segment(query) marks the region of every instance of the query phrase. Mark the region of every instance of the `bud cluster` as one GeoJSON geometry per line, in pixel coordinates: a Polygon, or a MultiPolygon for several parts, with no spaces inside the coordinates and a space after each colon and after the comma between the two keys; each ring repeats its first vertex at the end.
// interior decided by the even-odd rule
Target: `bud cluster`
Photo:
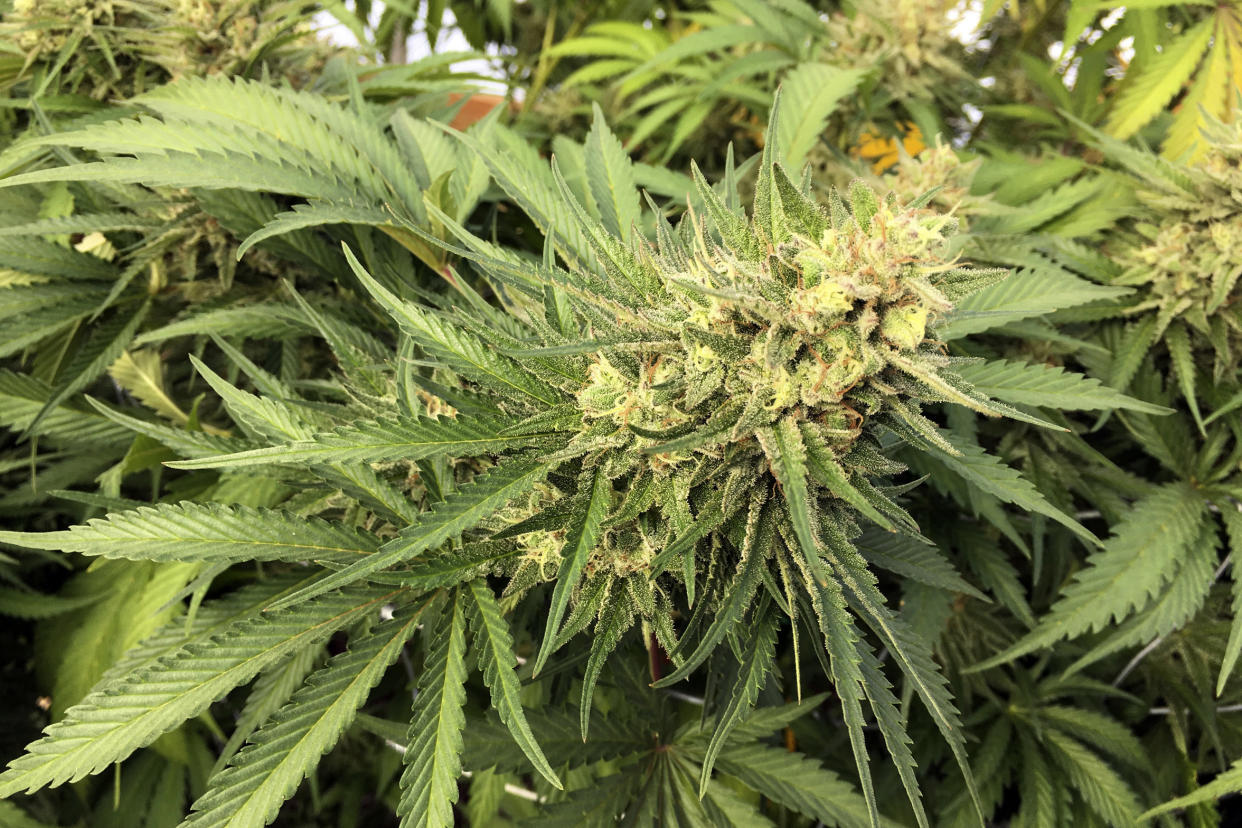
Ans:
{"type": "Polygon", "coordinates": [[[1231,125],[1217,124],[1207,132],[1209,151],[1197,165],[1176,168],[1183,181],[1156,192],[1140,194],[1153,214],[1150,220],[1136,225],[1137,238],[1117,251],[1115,257],[1124,269],[1117,283],[1138,287],[1143,293],[1133,312],[1156,311],[1161,331],[1176,320],[1186,325],[1200,350],[1214,352],[1218,378],[1235,370],[1242,351],[1242,299],[1238,288],[1242,266],[1242,121],[1231,125]]]}
{"type": "MultiPolygon", "coordinates": [[[[807,208],[798,222],[783,214],[763,229],[759,220],[739,221],[716,241],[705,223],[691,215],[677,236],[665,236],[659,248],[641,243],[633,248],[649,289],[650,305],[637,313],[649,340],[591,354],[576,400],[583,420],[578,442],[614,485],[613,501],[630,500],[634,488],[649,487],[649,505],[664,512],[668,521],[644,521],[639,507],[634,518],[612,522],[603,531],[584,569],[588,577],[621,578],[650,571],[673,536],[651,531],[654,526],[677,527],[713,498],[727,505],[775,490],[776,483],[765,459],[764,438],[779,421],[797,423],[805,438],[849,476],[874,474],[878,456],[867,423],[893,405],[908,411],[937,396],[938,370],[949,362],[930,332],[938,316],[952,308],[946,292],[969,271],[954,266],[950,258],[956,218],[901,204],[891,195],[881,202],[858,180],[849,189],[849,208],[834,190],[824,211],[803,194],[793,202],[807,208]]],[[[524,563],[510,590],[515,593],[554,575],[567,532],[553,531],[523,535],[524,563]]]]}
{"type": "Polygon", "coordinates": [[[287,11],[269,10],[270,0],[136,0],[127,3],[114,0],[16,0],[0,26],[0,37],[9,38],[23,52],[27,65],[59,62],[65,49],[72,49],[62,71],[78,92],[100,100],[130,97],[164,81],[188,74],[243,73],[264,50],[268,59],[275,55],[286,63],[277,69],[297,82],[300,74],[321,68],[328,55],[328,47],[316,41],[311,31],[287,11]],[[294,48],[270,51],[272,40],[287,37],[291,30],[304,35],[293,39],[294,48]]]}
{"type": "MultiPolygon", "coordinates": [[[[587,421],[608,419],[619,428],[636,427],[638,441],[653,445],[662,439],[647,432],[690,431],[707,427],[708,420],[730,405],[744,408],[730,434],[732,441],[747,441],[753,431],[788,414],[827,425],[843,451],[858,434],[863,419],[881,408],[883,396],[896,390],[888,374],[894,361],[928,348],[928,324],[951,304],[932,284],[933,275],[945,267],[946,238],[955,230],[955,219],[899,207],[892,198],[878,205],[869,191],[859,185],[853,192],[872,214],[861,222],[852,219],[827,227],[815,238],[794,235],[770,248],[769,254],[752,260],[702,242],[679,269],[662,271],[669,303],[658,315],[677,341],[641,358],[641,370],[626,372],[601,353],[595,358],[578,400],[587,421]]],[[[674,451],[664,461],[689,460],[674,451]]]]}

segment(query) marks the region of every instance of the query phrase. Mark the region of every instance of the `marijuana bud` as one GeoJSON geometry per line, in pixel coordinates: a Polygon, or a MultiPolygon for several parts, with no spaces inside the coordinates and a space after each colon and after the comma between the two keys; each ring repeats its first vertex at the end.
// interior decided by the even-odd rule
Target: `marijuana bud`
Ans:
{"type": "MultiPolygon", "coordinates": [[[[628,314],[644,340],[621,348],[601,348],[587,354],[584,382],[573,395],[582,426],[565,455],[582,456],[583,474],[604,473],[626,519],[611,519],[582,567],[588,579],[640,573],[660,604],[674,600],[660,574],[667,569],[692,597],[697,570],[694,543],[681,540],[695,512],[719,517],[706,535],[738,545],[746,503],[764,503],[784,486],[775,455],[775,434],[795,435],[800,446],[785,449],[805,455],[820,474],[810,482],[817,515],[840,517],[843,538],[853,533],[853,513],[842,498],[857,504],[856,484],[899,513],[866,479],[903,468],[880,457],[877,425],[887,417],[921,420],[919,403],[950,400],[998,414],[961,379],[944,370],[950,362],[933,336],[937,319],[952,308],[951,297],[978,286],[978,273],[954,265],[951,253],[957,219],[890,195],[881,199],[861,181],[852,182],[845,197],[833,190],[822,207],[774,165],[768,183],[761,180],[751,218],[730,211],[695,169],[705,214],[690,213],[677,231],[667,227],[656,244],[636,236],[629,246],[616,239],[608,249],[620,282],[642,287],[628,314]],[[679,553],[688,556],[676,572],[669,565],[679,553]]],[[[537,580],[556,580],[559,567],[549,565],[562,547],[561,561],[571,559],[573,532],[539,532],[522,542],[528,551],[514,581],[526,589],[537,580]]],[[[797,556],[808,572],[817,564],[797,556]]],[[[593,336],[608,338],[603,326],[593,336]]]]}
{"type": "Polygon", "coordinates": [[[1116,283],[1141,289],[1131,313],[1155,311],[1157,320],[1153,341],[1174,325],[1184,326],[1194,351],[1214,354],[1217,381],[1236,372],[1242,344],[1242,305],[1238,301],[1237,285],[1242,273],[1242,170],[1242,122],[1214,125],[1205,132],[1209,148],[1201,163],[1174,168],[1177,182],[1139,192],[1151,215],[1135,225],[1136,234],[1114,253],[1122,271],[1116,283]]]}

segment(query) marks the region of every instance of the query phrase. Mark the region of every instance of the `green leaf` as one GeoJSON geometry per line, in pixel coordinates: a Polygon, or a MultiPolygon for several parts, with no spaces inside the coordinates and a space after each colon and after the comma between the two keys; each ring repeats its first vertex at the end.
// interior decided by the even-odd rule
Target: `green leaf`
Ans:
{"type": "Polygon", "coordinates": [[[59,597],[70,600],[90,597],[95,599],[78,610],[44,619],[40,624],[39,651],[51,654],[74,653],[72,658],[57,657],[50,661],[51,720],[62,718],[66,709],[82,700],[129,650],[179,615],[181,592],[194,577],[198,568],[192,564],[104,561],[98,562],[71,578],[59,591],[59,597]]]}
{"type": "Polygon", "coordinates": [[[352,583],[378,571],[436,549],[442,544],[476,525],[531,489],[548,474],[548,467],[536,461],[513,460],[477,478],[434,506],[417,524],[403,529],[398,537],[384,544],[378,551],[291,594],[275,604],[277,608],[286,607],[352,583]]]}
{"type": "Polygon", "coordinates": [[[244,617],[196,644],[188,645],[143,669],[136,664],[124,675],[111,674],[61,720],[45,729],[43,738],[29,746],[26,754],[14,760],[0,777],[0,797],[76,781],[121,760],[206,709],[215,700],[311,641],[322,641],[353,620],[375,612],[395,596],[395,592],[374,590],[327,596],[285,612],[267,612],[257,617],[244,617]]]}
{"type": "Polygon", "coordinates": [[[1175,323],[1169,326],[1164,332],[1164,339],[1179,387],[1201,435],[1206,438],[1206,428],[1198,405],[1195,386],[1196,374],[1189,334],[1183,325],[1175,323]]]}
{"type": "Polygon", "coordinates": [[[983,670],[1009,661],[1062,639],[1105,628],[1124,619],[1158,592],[1171,577],[1187,547],[1197,539],[1206,513],[1204,496],[1189,484],[1176,482],[1161,487],[1135,504],[1102,548],[1089,557],[1087,565],[1063,591],[1061,597],[1033,632],[1005,651],[974,666],[972,670],[983,670]]]}
{"type": "Polygon", "coordinates": [[[522,553],[522,547],[512,541],[504,542],[490,539],[476,544],[467,544],[460,553],[446,553],[414,562],[409,569],[394,573],[392,580],[417,592],[452,586],[475,577],[486,575],[495,564],[522,553]]]}
{"type": "Polygon", "coordinates": [[[510,632],[490,587],[479,579],[467,583],[472,600],[469,611],[470,626],[474,634],[474,649],[486,683],[491,691],[493,705],[512,736],[537,771],[558,790],[563,789],[563,785],[547,760],[537,742],[525,717],[520,697],[521,689],[516,670],[516,659],[510,632]]]}
{"type": "Polygon", "coordinates": [[[613,234],[623,240],[629,240],[632,226],[638,222],[640,209],[633,169],[629,158],[621,144],[608,128],[599,104],[593,104],[593,123],[586,139],[584,160],[590,192],[599,208],[603,224],[613,234]]]}
{"type": "Polygon", "coordinates": [[[985,395],[1018,404],[1072,410],[1096,410],[1129,409],[1151,414],[1169,414],[1171,409],[1137,400],[1103,384],[1099,380],[1070,372],[1059,366],[1026,363],[1004,360],[997,360],[992,362],[955,366],[955,372],[985,395]]]}
{"type": "Polygon", "coordinates": [[[1045,744],[1050,748],[1048,752],[1054,763],[1060,767],[1091,809],[1110,825],[1132,825],[1136,822],[1142,809],[1137,797],[1123,778],[1106,763],[1079,741],[1055,729],[1043,730],[1045,744]]]}
{"type": "MultiPolygon", "coordinates": [[[[735,777],[760,793],[787,808],[821,821],[826,824],[853,827],[870,825],[867,802],[849,783],[822,766],[818,760],[799,753],[759,743],[729,745],[722,751],[717,761],[720,770],[735,777]]],[[[885,819],[878,822],[885,825],[895,824],[885,819]]]]}
{"type": "MultiPolygon", "coordinates": [[[[35,620],[49,618],[83,608],[97,602],[102,596],[97,594],[74,597],[69,597],[9,587],[0,587],[0,614],[23,619],[35,620]]],[[[5,542],[3,536],[0,536],[0,542],[5,542]]]]}
{"type": "Polygon", "coordinates": [[[850,481],[847,473],[825,442],[809,423],[801,423],[800,432],[804,443],[809,471],[818,483],[826,488],[835,496],[844,500],[864,515],[883,528],[894,531],[892,524],[850,481]]]}
{"type": "MultiPolygon", "coordinates": [[[[607,825],[609,821],[615,821],[617,814],[624,813],[635,804],[634,800],[643,786],[643,778],[633,773],[618,773],[605,777],[587,787],[577,789],[568,794],[565,799],[549,805],[540,811],[535,821],[541,828],[578,828],[589,825],[607,825]]],[[[646,824],[650,825],[657,824],[649,818],[646,824]]]]}
{"type": "Polygon", "coordinates": [[[7,801],[0,801],[0,823],[9,828],[53,828],[47,823],[38,821],[28,815],[15,804],[7,801]]]}
{"type": "MultiPolygon", "coordinates": [[[[675,671],[655,682],[653,686],[659,688],[668,686],[687,677],[712,654],[725,637],[741,619],[750,604],[760,581],[765,558],[775,538],[775,522],[771,508],[758,499],[752,499],[750,503],[741,558],[736,575],[726,591],[724,600],[717,609],[711,624],[694,650],[675,671]]],[[[683,638],[682,644],[689,643],[683,638]]]]}
{"type": "Polygon", "coordinates": [[[716,530],[739,509],[746,503],[740,497],[726,503],[726,496],[732,488],[727,485],[716,490],[697,512],[689,525],[679,529],[679,533],[654,558],[651,565],[652,574],[658,574],[664,570],[668,563],[678,557],[691,554],[698,542],[716,530]]]}
{"type": "Polygon", "coordinates": [[[561,392],[545,383],[523,369],[516,361],[502,355],[482,339],[440,318],[435,314],[400,299],[372,278],[361,265],[347,245],[343,250],[354,273],[371,294],[409,336],[432,355],[469,378],[502,391],[515,392],[552,406],[563,399],[561,392]]]}
{"type": "Polygon", "coordinates": [[[88,339],[76,349],[61,373],[61,379],[53,389],[42,408],[27,428],[28,433],[36,430],[40,423],[69,397],[85,388],[107,370],[121,355],[130,343],[150,308],[150,300],[145,300],[135,308],[117,308],[107,321],[92,327],[88,339]]]}
{"type": "Polygon", "coordinates": [[[267,239],[306,228],[335,224],[354,224],[370,226],[398,226],[392,214],[381,209],[320,203],[294,205],[293,210],[279,214],[244,239],[237,249],[236,258],[240,261],[248,250],[267,239]]]}
{"type": "MultiPolygon", "coordinates": [[[[954,704],[947,681],[932,656],[931,648],[925,639],[908,626],[904,619],[886,606],[873,574],[867,569],[866,562],[850,545],[837,544],[831,550],[833,569],[851,605],[876,635],[895,661],[930,715],[957,762],[981,822],[983,818],[982,806],[965,751],[965,741],[958,711],[954,704]]],[[[880,675],[878,661],[863,658],[864,675],[868,668],[874,669],[876,675],[862,684],[875,704],[874,688],[880,675]]],[[[889,737],[890,752],[895,753],[896,738],[889,737]]],[[[910,795],[911,804],[921,811],[915,797],[910,795]]],[[[878,717],[882,708],[876,708],[878,717]]]]}
{"type": "Polygon", "coordinates": [[[284,706],[301,686],[312,669],[321,653],[319,646],[314,642],[295,652],[282,662],[263,671],[255,681],[246,697],[246,701],[226,744],[220,751],[212,770],[213,774],[226,766],[229,761],[243,746],[258,727],[268,720],[271,715],[284,706]]]}
{"type": "Polygon", "coordinates": [[[1109,383],[1116,388],[1124,388],[1128,387],[1138,371],[1151,347],[1159,337],[1156,314],[1148,314],[1137,320],[1126,325],[1120,343],[1114,345],[1110,369],[1109,383]]]}
{"type": "Polygon", "coordinates": [[[380,544],[375,537],[340,524],[283,511],[217,504],[198,504],[186,501],[179,504],[158,504],[89,520],[86,524],[60,531],[40,533],[0,532],[0,541],[28,548],[52,550],[134,560],[231,562],[241,560],[275,560],[296,561],[326,559],[350,564],[360,555],[371,555],[380,544]]]}
{"type": "Polygon", "coordinates": [[[829,659],[829,669],[834,687],[841,701],[843,716],[863,792],[865,810],[870,826],[879,825],[879,816],[863,728],[865,724],[862,707],[864,680],[860,650],[861,637],[847,609],[842,589],[834,578],[826,578],[820,584],[808,577],[807,584],[829,659]]]}
{"type": "Polygon", "coordinates": [[[1144,821],[1163,815],[1175,810],[1190,808],[1198,804],[1211,802],[1222,797],[1242,792],[1242,760],[1236,760],[1228,770],[1220,773],[1210,782],[1197,788],[1190,793],[1164,803],[1143,813],[1138,819],[1144,821]]]}
{"type": "Polygon", "coordinates": [[[263,397],[243,391],[219,375],[191,353],[189,358],[198,372],[221,398],[231,417],[246,431],[257,438],[281,440],[303,440],[311,437],[311,431],[300,412],[279,400],[269,396],[263,397]]]}
{"type": "Polygon", "coordinates": [[[961,577],[952,564],[934,545],[909,536],[895,533],[880,532],[873,529],[865,532],[855,540],[858,550],[869,563],[915,581],[957,593],[962,593],[986,601],[987,597],[961,577]]]}
{"type": "MultiPolygon", "coordinates": [[[[1201,610],[1215,581],[1214,573],[1218,565],[1218,528],[1212,520],[1205,520],[1196,539],[1185,548],[1167,584],[1160,588],[1159,594],[1123,623],[1116,626],[1115,630],[1067,668],[1066,673],[1073,673],[1101,658],[1129,647],[1145,645],[1161,639],[1176,630],[1184,628],[1201,610]]],[[[1088,738],[1076,733],[1079,738],[1088,738]]]]}
{"type": "Polygon", "coordinates": [[[703,201],[714,225],[725,242],[735,254],[750,260],[758,260],[762,254],[759,243],[746,220],[741,216],[730,210],[703,175],[696,162],[691,161],[691,170],[698,194],[703,201]]]}
{"type": "Polygon", "coordinates": [[[595,628],[587,664],[584,672],[579,721],[582,741],[586,743],[590,724],[594,690],[600,674],[608,657],[616,647],[622,637],[634,623],[635,607],[623,582],[614,580],[610,584],[609,594],[604,597],[595,628]]]}
{"type": "Polygon", "coordinates": [[[1019,269],[1000,282],[984,287],[956,303],[953,309],[934,327],[935,336],[946,341],[977,333],[1020,320],[1043,315],[1056,310],[1127,295],[1129,289],[1097,285],[1060,268],[1041,266],[1029,269],[1019,269]]]}
{"type": "Polygon", "coordinates": [[[37,428],[29,428],[50,394],[50,387],[36,378],[0,369],[0,424],[15,431],[27,430],[56,446],[83,445],[96,449],[128,446],[132,441],[132,432],[76,404],[62,405],[48,414],[37,428]]]}
{"type": "Polygon", "coordinates": [[[186,828],[239,828],[270,823],[283,803],[318,764],[323,754],[333,747],[390,665],[397,659],[406,641],[414,632],[424,605],[402,608],[394,616],[308,677],[305,685],[251,737],[250,743],[230,761],[229,765],[209,780],[207,791],[192,805],[193,813],[181,824],[186,828]]]}
{"type": "MultiPolygon", "coordinates": [[[[514,135],[511,141],[503,130],[496,130],[494,134],[501,140],[497,144],[485,143],[470,134],[451,131],[453,137],[467,146],[485,162],[488,170],[508,196],[526,212],[545,235],[555,236],[559,243],[557,247],[582,262],[590,261],[591,251],[582,228],[573,218],[572,209],[557,192],[556,186],[533,146],[514,135]]],[[[436,211],[428,210],[434,216],[436,211]]]]}
{"type": "Polygon", "coordinates": [[[819,541],[814,527],[817,520],[817,510],[808,492],[807,483],[806,450],[796,421],[790,416],[782,420],[773,429],[756,432],[788,506],[790,519],[803,553],[814,572],[819,566],[819,541]]]}
{"type": "Polygon", "coordinates": [[[840,68],[822,63],[803,63],[788,72],[781,81],[782,102],[781,103],[778,152],[780,161],[793,170],[799,169],[805,157],[824,132],[829,118],[839,101],[852,93],[867,73],[863,70],[840,68]]]}
{"type": "Polygon", "coordinates": [[[959,453],[954,456],[910,429],[903,428],[898,431],[904,438],[970,484],[1006,503],[1010,503],[1032,512],[1046,516],[1061,524],[1089,543],[1099,545],[1098,539],[1073,519],[1049,503],[1033,484],[999,459],[986,453],[980,446],[942,429],[937,429],[937,433],[959,453]]]}
{"type": "Polygon", "coordinates": [[[455,592],[442,613],[419,677],[405,753],[405,769],[401,778],[401,798],[397,809],[403,828],[451,828],[454,824],[453,806],[459,797],[457,781],[461,773],[462,734],[466,724],[463,708],[466,700],[465,683],[467,679],[464,604],[461,592],[455,592]]]}
{"type": "Polygon", "coordinates": [[[534,664],[533,673],[537,676],[550,655],[572,594],[582,575],[591,553],[602,534],[602,523],[611,506],[612,486],[602,468],[591,473],[583,499],[576,505],[561,551],[562,558],[548,610],[543,640],[534,664]]]}
{"type": "Polygon", "coordinates": [[[391,419],[369,420],[343,426],[331,432],[318,433],[306,440],[231,454],[169,463],[174,468],[225,468],[277,464],[314,464],[409,461],[443,456],[466,457],[498,453],[509,449],[525,447],[557,432],[503,434],[521,421],[463,415],[458,417],[422,418],[399,417],[391,419]]]}
{"type": "Polygon", "coordinates": [[[1231,609],[1233,616],[1229,638],[1223,653],[1216,688],[1216,696],[1221,695],[1242,651],[1242,513],[1234,506],[1226,501],[1222,506],[1220,514],[1226,530],[1231,558],[1230,570],[1233,582],[1231,609]]]}
{"type": "Polygon", "coordinates": [[[1128,81],[1116,100],[1105,130],[1121,139],[1128,138],[1158,115],[1182,87],[1200,61],[1211,40],[1216,20],[1215,16],[1208,16],[1178,38],[1152,59],[1138,77],[1128,81]]]}
{"type": "Polygon", "coordinates": [[[727,705],[720,715],[703,759],[699,783],[699,797],[703,798],[707,793],[712,771],[716,761],[735,727],[751,712],[771,670],[775,656],[777,626],[775,613],[769,611],[753,621],[739,660],[739,669],[727,705]]]}

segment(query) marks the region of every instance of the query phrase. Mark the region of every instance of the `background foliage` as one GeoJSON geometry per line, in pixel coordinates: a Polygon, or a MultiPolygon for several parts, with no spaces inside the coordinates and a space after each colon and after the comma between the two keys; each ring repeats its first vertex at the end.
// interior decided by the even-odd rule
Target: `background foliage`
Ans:
{"type": "Polygon", "coordinates": [[[1242,435],[1242,179],[1242,3],[1218,2],[755,0],[574,4],[543,0],[311,3],[240,0],[3,0],[0,16],[0,636],[1,825],[1067,825],[1229,825],[1241,785],[1242,435]],[[479,54],[504,94],[480,98],[479,54]],[[319,31],[329,20],[357,41],[340,47],[319,31]]]}

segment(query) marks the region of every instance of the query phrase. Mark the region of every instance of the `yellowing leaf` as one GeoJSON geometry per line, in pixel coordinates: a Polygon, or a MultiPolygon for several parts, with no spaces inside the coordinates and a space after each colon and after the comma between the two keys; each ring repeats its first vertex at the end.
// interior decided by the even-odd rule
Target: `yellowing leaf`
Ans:
{"type": "Polygon", "coordinates": [[[188,424],[189,416],[165,393],[161,359],[157,352],[149,348],[135,351],[125,351],[108,369],[109,375],[120,385],[142,403],[157,413],[182,425],[188,424]]]}
{"type": "Polygon", "coordinates": [[[80,252],[89,253],[106,261],[112,261],[116,256],[117,251],[110,241],[100,232],[92,232],[85,236],[73,246],[80,252]]]}
{"type": "Polygon", "coordinates": [[[1107,131],[1119,138],[1128,138],[1156,117],[1173,97],[1179,92],[1198,64],[1211,39],[1214,28],[1214,18],[1207,18],[1165,48],[1163,52],[1151,60],[1142,74],[1128,83],[1119,97],[1106,127],[1107,131]]]}
{"type": "Polygon", "coordinates": [[[1225,38],[1217,36],[1209,52],[1205,67],[1178,108],[1177,116],[1166,137],[1161,153],[1167,158],[1194,161],[1207,149],[1200,130],[1205,124],[1205,112],[1215,119],[1222,119],[1226,114],[1231,75],[1228,57],[1228,49],[1225,38]]]}

